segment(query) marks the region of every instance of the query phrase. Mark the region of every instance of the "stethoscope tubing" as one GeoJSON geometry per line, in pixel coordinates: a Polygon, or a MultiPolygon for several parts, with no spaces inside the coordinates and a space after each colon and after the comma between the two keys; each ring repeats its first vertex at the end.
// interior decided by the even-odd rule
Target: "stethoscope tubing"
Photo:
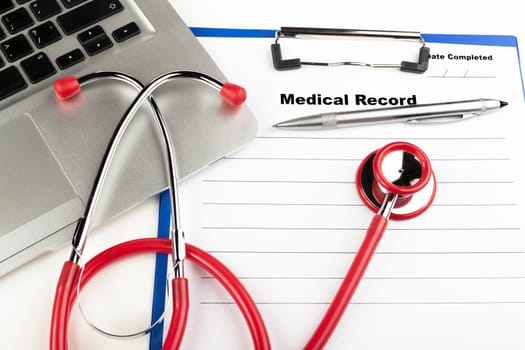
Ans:
{"type": "MultiPolygon", "coordinates": [[[[56,297],[60,302],[54,305],[51,327],[50,347],[54,350],[68,350],[68,327],[71,311],[78,295],[77,291],[81,291],[97,273],[111,264],[124,258],[139,254],[150,253],[159,253],[170,254],[172,250],[171,241],[167,239],[153,238],[142,238],[121,243],[105,250],[87,262],[81,275],[79,265],[68,261],[65,261],[57,288],[56,297]]],[[[187,258],[214,277],[230,295],[240,310],[250,332],[253,344],[255,349],[266,350],[271,349],[269,337],[262,317],[254,301],[246,289],[234,274],[223,264],[217,259],[208,253],[186,242],[187,250],[187,258]]],[[[182,341],[189,306],[187,278],[175,278],[172,282],[173,291],[172,295],[173,301],[172,318],[163,348],[163,350],[178,349],[182,341]]]]}
{"type": "Polygon", "coordinates": [[[357,288],[382,237],[387,227],[388,219],[381,215],[375,214],[372,219],[364,239],[361,244],[355,257],[332,301],[315,331],[310,338],[304,350],[319,350],[324,348],[337,326],[352,298],[357,288]]]}

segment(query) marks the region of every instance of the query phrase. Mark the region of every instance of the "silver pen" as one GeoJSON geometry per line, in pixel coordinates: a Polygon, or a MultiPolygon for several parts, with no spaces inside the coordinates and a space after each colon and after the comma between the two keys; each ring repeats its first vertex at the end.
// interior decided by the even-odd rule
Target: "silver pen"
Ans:
{"type": "Polygon", "coordinates": [[[498,110],[509,103],[493,99],[477,99],[473,100],[458,101],[416,105],[360,110],[316,114],[288,120],[275,124],[274,127],[292,129],[330,129],[334,128],[385,123],[400,122],[430,122],[437,123],[457,121],[480,115],[494,110],[498,110]]]}

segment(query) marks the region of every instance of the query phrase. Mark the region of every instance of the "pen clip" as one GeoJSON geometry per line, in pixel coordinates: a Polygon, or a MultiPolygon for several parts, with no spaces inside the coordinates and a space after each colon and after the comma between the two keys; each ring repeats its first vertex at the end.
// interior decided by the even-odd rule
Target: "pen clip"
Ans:
{"type": "Polygon", "coordinates": [[[447,115],[437,116],[421,117],[417,117],[413,119],[406,120],[407,123],[416,124],[439,124],[452,123],[460,121],[474,117],[480,115],[476,113],[466,113],[468,114],[447,115]]]}

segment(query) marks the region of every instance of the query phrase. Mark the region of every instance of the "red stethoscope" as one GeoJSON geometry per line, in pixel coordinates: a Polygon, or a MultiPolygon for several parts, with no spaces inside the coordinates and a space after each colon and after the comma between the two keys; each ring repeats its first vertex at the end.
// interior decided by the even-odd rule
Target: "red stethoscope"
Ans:
{"type": "MultiPolygon", "coordinates": [[[[184,71],[167,73],[144,86],[135,78],[119,72],[103,72],[93,73],[77,79],[72,77],[60,79],[55,84],[55,92],[60,99],[66,100],[77,94],[82,86],[104,79],[114,79],[122,81],[137,89],[139,93],[120,121],[109,143],[92,188],[85,212],[79,221],[72,242],[73,247],[69,260],[64,263],[57,285],[53,307],[50,331],[50,350],[68,350],[68,328],[71,312],[81,291],[98,272],[116,261],[136,254],[149,253],[163,253],[172,255],[172,276],[171,285],[172,313],[170,325],[162,349],[178,349],[182,343],[189,311],[188,282],[184,274],[184,262],[186,258],[192,261],[216,278],[231,296],[240,309],[250,332],[254,349],[271,349],[270,342],[266,327],[256,304],[238,278],[224,265],[205,251],[185,242],[178,215],[179,206],[174,154],[170,136],[163,117],[152,95],[155,90],[166,82],[182,78],[200,81],[217,90],[227,103],[237,106],[244,102],[246,95],[244,89],[231,83],[223,83],[201,73],[184,71]],[[96,256],[82,266],[80,262],[86,241],[91,218],[116,149],[128,125],[138,109],[147,99],[164,140],[171,204],[171,239],[145,238],[125,242],[109,248],[96,256]]],[[[363,241],[342,283],[326,313],[304,349],[322,349],[330,338],[350,301],[385,230],[389,219],[405,219],[412,218],[424,212],[431,204],[436,194],[436,183],[429,159],[424,152],[414,145],[404,142],[394,142],[368,155],[359,166],[356,182],[360,196],[368,207],[376,211],[363,241]],[[393,164],[395,171],[386,170],[393,164]]]]}
{"type": "Polygon", "coordinates": [[[414,218],[428,209],[433,202],[436,192],[436,183],[429,158],[421,149],[414,145],[406,142],[393,142],[371,153],[361,162],[356,175],[356,183],[359,195],[367,207],[376,212],[371,221],[365,236],[355,256],[353,261],[331,303],[318,326],[305,347],[309,350],[323,349],[336,327],[359,284],[382,236],[386,230],[389,218],[399,220],[414,218]]]}
{"type": "Polygon", "coordinates": [[[225,102],[233,106],[240,106],[246,98],[246,92],[242,87],[229,83],[223,83],[202,73],[187,71],[179,71],[165,74],[151,81],[148,85],[144,86],[135,78],[120,72],[97,72],[79,78],[71,77],[63,78],[55,82],[54,87],[57,97],[62,100],[68,100],[80,92],[82,86],[95,83],[100,80],[111,79],[124,82],[138,90],[138,94],[120,120],[108,144],[89,196],[83,216],[79,220],[72,241],[73,246],[69,260],[64,263],[57,285],[53,307],[50,332],[50,350],[68,350],[68,328],[71,312],[80,292],[91,279],[101,270],[120,259],[137,254],[152,252],[170,254],[172,258],[171,284],[172,314],[170,325],[162,349],[178,349],[182,341],[189,311],[188,283],[184,271],[184,262],[186,258],[194,262],[218,280],[237,304],[246,322],[251,334],[254,347],[258,349],[270,349],[270,342],[263,320],[253,300],[244,287],[231,271],[211,255],[200,249],[185,242],[178,212],[179,206],[175,156],[170,134],[165,121],[152,95],[155,90],[167,82],[182,79],[197,81],[216,89],[225,102]],[[162,137],[167,171],[171,204],[171,216],[170,239],[148,238],[133,240],[113,246],[94,257],[82,267],[80,263],[86,242],[91,220],[106,177],[118,146],[128,126],[140,107],[147,98],[162,137]]]}

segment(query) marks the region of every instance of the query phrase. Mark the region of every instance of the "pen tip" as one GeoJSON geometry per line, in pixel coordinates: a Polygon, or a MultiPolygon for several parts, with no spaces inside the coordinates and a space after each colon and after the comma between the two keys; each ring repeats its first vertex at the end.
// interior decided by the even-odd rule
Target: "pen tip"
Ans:
{"type": "Polygon", "coordinates": [[[508,103],[504,101],[500,101],[500,106],[501,108],[507,106],[508,104],[508,103]]]}

